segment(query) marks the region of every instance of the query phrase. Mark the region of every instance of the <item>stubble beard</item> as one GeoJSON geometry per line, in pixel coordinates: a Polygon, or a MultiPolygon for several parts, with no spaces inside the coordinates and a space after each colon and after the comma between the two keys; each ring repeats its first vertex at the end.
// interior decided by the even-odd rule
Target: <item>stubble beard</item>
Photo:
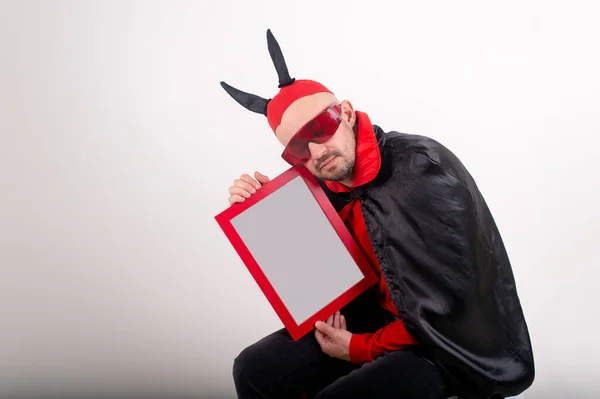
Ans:
{"type": "Polygon", "coordinates": [[[330,172],[325,172],[325,174],[321,173],[323,179],[328,180],[334,182],[340,182],[352,177],[354,171],[355,161],[351,160],[344,159],[344,164],[337,169],[330,172]]]}

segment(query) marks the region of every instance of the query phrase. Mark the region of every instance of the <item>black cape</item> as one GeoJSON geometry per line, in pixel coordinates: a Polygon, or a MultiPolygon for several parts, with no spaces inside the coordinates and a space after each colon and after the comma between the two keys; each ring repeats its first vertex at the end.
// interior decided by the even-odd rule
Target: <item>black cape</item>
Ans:
{"type": "Polygon", "coordinates": [[[534,362],[530,338],[517,292],[510,262],[498,229],[482,195],[472,177],[457,157],[437,141],[424,136],[384,131],[378,126],[373,125],[381,156],[381,167],[375,179],[349,193],[334,193],[321,181],[321,186],[338,212],[352,199],[359,198],[368,233],[393,301],[409,333],[420,343],[419,350],[436,365],[460,396],[464,398],[501,398],[518,395],[532,384],[534,377],[534,362]]]}

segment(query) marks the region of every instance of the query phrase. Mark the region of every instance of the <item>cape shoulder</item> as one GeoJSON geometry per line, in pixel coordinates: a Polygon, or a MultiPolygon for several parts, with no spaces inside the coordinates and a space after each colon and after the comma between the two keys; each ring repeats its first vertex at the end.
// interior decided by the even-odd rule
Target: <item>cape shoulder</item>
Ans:
{"type": "Polygon", "coordinates": [[[446,173],[467,187],[475,183],[464,165],[454,153],[440,142],[430,137],[422,135],[416,134],[403,133],[395,131],[384,132],[379,126],[374,125],[374,128],[382,155],[391,152],[397,161],[410,161],[417,162],[416,158],[422,157],[421,162],[429,162],[438,166],[446,173]]]}
{"type": "Polygon", "coordinates": [[[461,161],[447,148],[435,140],[424,136],[393,132],[386,133],[376,128],[382,159],[382,170],[373,185],[369,202],[366,206],[367,224],[377,225],[377,229],[371,229],[375,248],[390,277],[388,285],[397,300],[397,307],[407,327],[429,348],[436,363],[448,369],[457,378],[469,381],[482,392],[496,387],[509,396],[520,392],[531,385],[535,374],[531,343],[518,296],[509,258],[492,215],[474,180],[461,161]]]}

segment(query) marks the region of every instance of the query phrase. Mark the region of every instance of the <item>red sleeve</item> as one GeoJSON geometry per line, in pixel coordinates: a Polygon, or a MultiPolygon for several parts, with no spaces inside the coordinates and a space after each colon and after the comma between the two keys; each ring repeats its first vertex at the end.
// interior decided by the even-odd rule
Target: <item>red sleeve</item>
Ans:
{"type": "Polygon", "coordinates": [[[408,345],[417,344],[417,341],[409,334],[401,320],[396,320],[374,333],[357,334],[353,334],[351,338],[349,351],[350,353],[350,359],[353,363],[362,364],[373,360],[385,352],[399,350],[408,345]]]}

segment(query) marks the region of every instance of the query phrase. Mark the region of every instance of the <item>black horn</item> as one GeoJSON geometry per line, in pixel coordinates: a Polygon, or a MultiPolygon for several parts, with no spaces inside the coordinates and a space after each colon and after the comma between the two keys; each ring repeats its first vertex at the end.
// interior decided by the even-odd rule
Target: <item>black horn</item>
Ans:
{"type": "Polygon", "coordinates": [[[276,70],[278,75],[279,81],[279,88],[290,85],[296,80],[290,77],[282,52],[278,43],[274,37],[270,29],[268,29],[267,32],[268,49],[276,70]]]}
{"type": "Polygon", "coordinates": [[[247,109],[253,112],[265,115],[266,117],[267,111],[267,105],[270,100],[265,99],[256,95],[244,92],[233,87],[224,82],[221,82],[221,85],[229,95],[241,105],[247,109]]]}

